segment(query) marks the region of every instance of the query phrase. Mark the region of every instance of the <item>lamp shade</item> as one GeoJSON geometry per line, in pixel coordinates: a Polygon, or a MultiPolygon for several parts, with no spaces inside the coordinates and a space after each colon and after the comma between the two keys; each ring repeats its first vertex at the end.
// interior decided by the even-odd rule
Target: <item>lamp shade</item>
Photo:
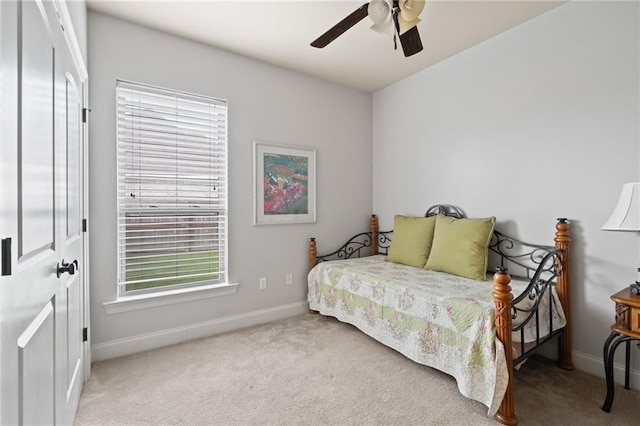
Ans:
{"type": "Polygon", "coordinates": [[[614,231],[640,231],[640,183],[636,182],[624,184],[617,204],[612,214],[602,227],[601,230],[614,231]]]}
{"type": "Polygon", "coordinates": [[[406,21],[412,21],[418,18],[418,17],[422,12],[425,7],[425,0],[400,0],[399,2],[400,16],[406,21]]]}
{"type": "Polygon", "coordinates": [[[418,18],[425,6],[425,0],[401,0],[398,2],[400,11],[398,15],[399,35],[403,34],[407,31],[414,27],[422,20],[418,18]]]}
{"type": "Polygon", "coordinates": [[[368,6],[368,15],[375,25],[380,25],[384,24],[389,21],[390,21],[392,13],[392,0],[371,0],[368,6]]]}
{"type": "Polygon", "coordinates": [[[371,29],[377,32],[391,36],[393,36],[395,32],[394,24],[391,18],[392,16],[392,7],[393,5],[392,0],[371,0],[368,7],[368,12],[369,16],[373,22],[371,29]]]}
{"type": "Polygon", "coordinates": [[[401,35],[417,25],[421,20],[422,19],[418,18],[408,21],[404,19],[403,18],[401,14],[398,17],[399,35],[401,35]]]}
{"type": "Polygon", "coordinates": [[[373,24],[370,28],[375,31],[379,33],[387,35],[391,37],[393,37],[395,30],[393,22],[389,19],[388,21],[382,24],[373,24]]]}

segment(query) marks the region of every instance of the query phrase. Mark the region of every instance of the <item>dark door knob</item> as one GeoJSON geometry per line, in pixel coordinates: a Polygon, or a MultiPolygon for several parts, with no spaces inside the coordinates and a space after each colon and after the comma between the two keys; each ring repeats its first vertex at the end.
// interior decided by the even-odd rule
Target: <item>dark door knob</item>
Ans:
{"type": "Polygon", "coordinates": [[[70,263],[65,262],[63,258],[62,263],[58,263],[57,268],[57,275],[58,279],[63,273],[68,273],[73,276],[78,269],[78,261],[76,260],[70,263]]]}

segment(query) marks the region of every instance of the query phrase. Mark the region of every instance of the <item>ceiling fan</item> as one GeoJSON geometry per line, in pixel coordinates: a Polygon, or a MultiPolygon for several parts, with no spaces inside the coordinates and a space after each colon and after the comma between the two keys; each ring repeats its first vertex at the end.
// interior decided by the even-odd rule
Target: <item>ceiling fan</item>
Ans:
{"type": "Polygon", "coordinates": [[[335,25],[311,43],[312,47],[323,48],[367,16],[373,21],[372,30],[389,35],[394,38],[394,44],[397,49],[396,39],[397,35],[406,58],[423,50],[423,48],[417,26],[421,20],[419,16],[425,6],[425,0],[372,0],[357,9],[335,25]]]}

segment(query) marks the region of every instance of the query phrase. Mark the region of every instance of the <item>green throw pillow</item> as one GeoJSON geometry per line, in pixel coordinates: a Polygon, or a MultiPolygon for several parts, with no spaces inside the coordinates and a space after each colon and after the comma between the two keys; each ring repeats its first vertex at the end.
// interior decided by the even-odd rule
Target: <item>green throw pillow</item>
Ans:
{"type": "Polygon", "coordinates": [[[436,217],[409,217],[400,215],[396,215],[394,218],[393,236],[389,250],[387,260],[393,262],[423,268],[427,261],[431,248],[436,221],[436,217]]]}
{"type": "Polygon", "coordinates": [[[476,219],[458,219],[441,215],[437,215],[436,223],[431,251],[425,269],[445,272],[477,280],[485,280],[487,267],[488,247],[495,223],[495,217],[476,219]]]}

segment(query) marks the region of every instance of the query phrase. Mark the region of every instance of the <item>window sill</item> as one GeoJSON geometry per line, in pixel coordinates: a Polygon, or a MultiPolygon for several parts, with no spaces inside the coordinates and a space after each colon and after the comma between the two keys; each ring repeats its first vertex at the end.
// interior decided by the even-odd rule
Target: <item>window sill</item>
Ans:
{"type": "Polygon", "coordinates": [[[108,314],[113,314],[143,309],[185,302],[198,300],[206,298],[217,297],[235,294],[239,285],[238,283],[225,283],[223,284],[216,284],[192,288],[153,293],[144,295],[124,297],[114,301],[104,302],[103,305],[108,314]]]}

